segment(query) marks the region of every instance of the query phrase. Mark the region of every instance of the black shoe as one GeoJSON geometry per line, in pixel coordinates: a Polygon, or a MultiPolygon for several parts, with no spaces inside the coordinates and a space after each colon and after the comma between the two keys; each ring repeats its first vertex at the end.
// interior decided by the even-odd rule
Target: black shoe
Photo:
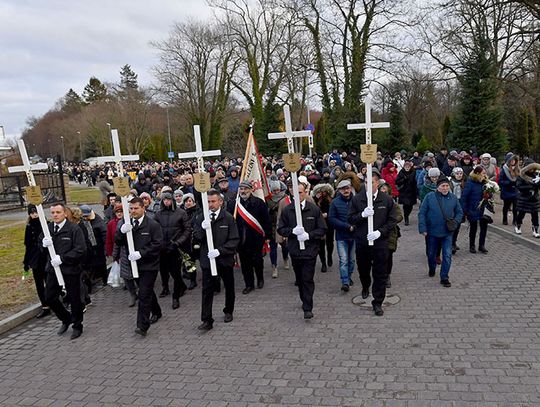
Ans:
{"type": "Polygon", "coordinates": [[[171,292],[167,289],[163,289],[161,293],[159,294],[159,298],[163,298],[169,295],[170,293],[171,292]]]}
{"type": "Polygon", "coordinates": [[[38,314],[36,316],[37,319],[43,318],[51,314],[51,310],[48,308],[42,308],[38,314]]]}
{"type": "Polygon", "coordinates": [[[386,288],[391,288],[392,284],[391,285],[391,280],[390,276],[387,277],[386,288]]]}
{"type": "Polygon", "coordinates": [[[384,312],[381,306],[381,305],[376,304],[378,305],[373,305],[373,310],[375,315],[378,316],[383,316],[384,314],[384,312]]]}
{"type": "Polygon", "coordinates": [[[361,293],[363,299],[365,299],[369,297],[369,289],[363,289],[362,291],[362,295],[361,293]]]}
{"type": "Polygon", "coordinates": [[[147,331],[143,329],[137,327],[134,332],[139,335],[143,337],[145,337],[147,335],[147,331]]]}
{"type": "Polygon", "coordinates": [[[262,280],[257,282],[257,287],[258,289],[262,289],[264,286],[264,281],[262,280]]]}
{"type": "Polygon", "coordinates": [[[352,286],[354,285],[354,280],[353,282],[352,278],[349,278],[349,285],[352,286]]]}
{"type": "Polygon", "coordinates": [[[345,284],[344,283],[341,287],[341,291],[345,292],[349,292],[349,285],[345,284]]]}
{"type": "Polygon", "coordinates": [[[477,253],[477,252],[474,246],[470,246],[470,250],[469,248],[470,253],[474,253],[473,254],[477,253]]]}
{"type": "Polygon", "coordinates": [[[180,297],[184,296],[187,290],[187,286],[183,286],[185,287],[181,289],[179,293],[179,297],[180,297]]]}
{"type": "Polygon", "coordinates": [[[172,302],[172,307],[173,311],[174,309],[178,309],[180,307],[179,300],[177,299],[173,299],[172,302]]]}
{"type": "Polygon", "coordinates": [[[225,323],[229,323],[233,321],[233,315],[229,313],[225,313],[224,320],[225,323]]]}
{"type": "Polygon", "coordinates": [[[508,223],[507,219],[504,219],[502,222],[503,225],[508,225],[508,223]]]}
{"type": "Polygon", "coordinates": [[[82,330],[74,328],[70,337],[70,340],[72,340],[76,339],[82,335],[82,330]]]}
{"type": "Polygon", "coordinates": [[[454,248],[452,248],[452,253],[454,256],[457,252],[458,251],[454,248]]]}
{"type": "Polygon", "coordinates": [[[404,224],[405,226],[409,226],[409,220],[405,220],[404,224]]]}
{"type": "Polygon", "coordinates": [[[321,273],[326,273],[327,271],[327,266],[323,264],[321,268],[321,273]]]}
{"type": "Polygon", "coordinates": [[[59,329],[58,328],[57,334],[59,335],[63,335],[68,329],[70,324],[68,323],[63,323],[59,329]]]}
{"type": "Polygon", "coordinates": [[[197,327],[198,330],[203,331],[208,331],[212,329],[213,328],[213,324],[209,322],[206,321],[197,327]]]}
{"type": "Polygon", "coordinates": [[[479,247],[478,251],[484,254],[487,254],[488,252],[488,251],[485,247],[481,246],[482,247],[479,247]]]}
{"type": "Polygon", "coordinates": [[[313,317],[313,313],[310,311],[304,311],[304,319],[312,319],[313,317]]]}
{"type": "Polygon", "coordinates": [[[154,324],[163,316],[161,315],[152,315],[149,320],[150,324],[154,324]]]}
{"type": "Polygon", "coordinates": [[[196,281],[191,281],[188,287],[188,290],[192,290],[197,287],[197,285],[196,281]]]}
{"type": "Polygon", "coordinates": [[[330,256],[327,263],[328,267],[332,267],[333,263],[332,257],[330,256]]]}
{"type": "Polygon", "coordinates": [[[137,295],[135,294],[131,294],[130,292],[129,304],[128,302],[128,307],[134,307],[136,304],[137,299],[137,295]]]}
{"type": "Polygon", "coordinates": [[[428,275],[430,277],[434,277],[435,275],[435,270],[429,270],[428,275]]]}
{"type": "Polygon", "coordinates": [[[248,294],[255,289],[252,287],[247,287],[243,289],[242,294],[248,294]]]}
{"type": "Polygon", "coordinates": [[[451,284],[449,280],[448,279],[444,279],[439,283],[445,287],[449,288],[450,286],[451,288],[451,284]]]}

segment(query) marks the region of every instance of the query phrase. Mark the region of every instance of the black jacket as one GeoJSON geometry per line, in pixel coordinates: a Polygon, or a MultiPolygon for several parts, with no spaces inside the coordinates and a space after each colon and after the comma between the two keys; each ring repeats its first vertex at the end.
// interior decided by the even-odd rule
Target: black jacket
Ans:
{"type": "MultiPolygon", "coordinates": [[[[393,198],[382,192],[378,192],[377,197],[373,203],[374,214],[373,219],[373,231],[377,230],[381,232],[381,236],[374,242],[374,246],[380,247],[388,244],[388,239],[391,232],[397,224],[397,215],[393,198]]],[[[364,188],[356,195],[352,199],[348,215],[348,220],[350,224],[355,226],[355,240],[357,246],[368,246],[367,233],[368,235],[368,220],[361,215],[363,211],[367,206],[367,200],[366,189],[364,188]]]]}
{"type": "Polygon", "coordinates": [[[265,202],[261,199],[252,195],[246,200],[241,199],[241,203],[246,210],[257,220],[264,230],[264,236],[259,233],[252,227],[237,213],[236,219],[240,241],[239,249],[246,251],[261,251],[263,247],[265,239],[271,239],[272,229],[268,208],[265,202]]]}
{"type": "MultiPolygon", "coordinates": [[[[82,273],[81,263],[85,257],[87,248],[85,243],[83,234],[79,226],[67,221],[57,234],[54,233],[54,223],[49,223],[48,226],[53,242],[56,254],[60,256],[62,263],[60,267],[63,275],[76,275],[82,273]]],[[[54,273],[54,269],[51,264],[48,254],[48,249],[42,248],[47,254],[46,272],[54,273]]],[[[40,234],[40,242],[44,235],[40,234]]]]}
{"type": "Polygon", "coordinates": [[[176,202],[173,201],[171,207],[167,207],[162,203],[159,211],[155,215],[154,220],[161,226],[163,235],[163,250],[167,252],[172,252],[178,250],[178,249],[187,250],[190,243],[191,231],[191,222],[187,214],[183,209],[176,207],[176,202]]]}
{"type": "Polygon", "coordinates": [[[305,249],[300,251],[299,243],[296,235],[292,232],[297,223],[296,219],[294,203],[287,205],[282,211],[278,224],[278,233],[282,236],[287,238],[287,247],[291,256],[297,259],[313,259],[318,255],[320,240],[325,237],[327,227],[320,208],[311,202],[306,201],[304,209],[302,211],[302,221],[304,229],[309,235],[309,240],[305,242],[305,249]]]}
{"type": "Polygon", "coordinates": [[[23,266],[32,269],[37,269],[43,261],[45,257],[41,249],[42,247],[40,236],[42,233],[39,217],[34,219],[30,219],[26,226],[24,239],[25,249],[25,253],[23,261],[23,266]]]}
{"type": "Polygon", "coordinates": [[[396,181],[396,185],[398,189],[399,193],[398,199],[400,204],[407,205],[415,205],[417,200],[417,193],[416,172],[412,167],[411,170],[407,171],[403,169],[399,172],[396,181]]]}
{"type": "MultiPolygon", "coordinates": [[[[218,216],[212,224],[212,232],[214,248],[219,250],[220,254],[216,259],[216,264],[228,267],[233,267],[235,261],[234,257],[240,240],[235,220],[231,214],[222,208],[218,216]]],[[[206,231],[202,228],[201,224],[204,219],[202,211],[194,218],[194,241],[200,245],[200,264],[202,268],[210,269],[210,261],[207,256],[208,252],[208,247],[206,237],[206,231]]]]}
{"type": "MultiPolygon", "coordinates": [[[[137,262],[137,267],[140,272],[149,271],[158,271],[159,265],[160,254],[163,243],[163,236],[161,226],[154,220],[145,215],[142,223],[132,230],[133,235],[135,251],[139,251],[141,258],[137,262]]],[[[115,235],[115,244],[127,247],[127,239],[126,234],[122,233],[119,228],[115,235]]]]}

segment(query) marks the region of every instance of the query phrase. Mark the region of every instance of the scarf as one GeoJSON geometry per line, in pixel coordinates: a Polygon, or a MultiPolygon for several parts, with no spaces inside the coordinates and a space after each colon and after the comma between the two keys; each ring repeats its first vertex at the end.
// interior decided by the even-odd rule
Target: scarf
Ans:
{"type": "Polygon", "coordinates": [[[508,165],[505,163],[503,166],[503,170],[508,179],[514,182],[517,180],[517,176],[512,174],[512,173],[508,165]]]}
{"type": "Polygon", "coordinates": [[[97,245],[97,243],[93,229],[90,222],[84,220],[82,221],[88,233],[88,238],[90,242],[92,247],[98,246],[97,245]]]}

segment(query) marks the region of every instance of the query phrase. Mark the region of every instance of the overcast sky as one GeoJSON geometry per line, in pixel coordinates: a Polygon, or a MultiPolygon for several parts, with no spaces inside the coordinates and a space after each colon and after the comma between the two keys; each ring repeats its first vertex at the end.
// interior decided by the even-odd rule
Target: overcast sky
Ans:
{"type": "Polygon", "coordinates": [[[90,1],[74,0],[0,0],[0,125],[4,126],[7,137],[20,135],[29,116],[43,116],[71,87],[80,94],[91,75],[105,82],[118,81],[120,68],[127,63],[138,74],[139,84],[146,85],[152,82],[150,67],[157,62],[157,53],[148,43],[166,38],[173,23],[191,18],[202,19],[212,18],[212,10],[207,7],[204,0],[156,0],[151,2],[140,0],[94,0],[90,1]]]}

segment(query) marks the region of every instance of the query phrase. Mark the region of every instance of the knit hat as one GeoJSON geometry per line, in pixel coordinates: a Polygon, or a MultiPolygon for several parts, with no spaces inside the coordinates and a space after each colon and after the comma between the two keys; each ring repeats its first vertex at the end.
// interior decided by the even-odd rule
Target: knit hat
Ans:
{"type": "Polygon", "coordinates": [[[438,186],[444,183],[448,184],[451,182],[445,177],[441,178],[437,181],[437,186],[438,186]]]}
{"type": "Polygon", "coordinates": [[[193,194],[191,193],[187,193],[183,195],[182,200],[182,204],[185,204],[186,200],[189,199],[190,199],[195,202],[195,199],[193,194]]]}
{"type": "Polygon", "coordinates": [[[454,167],[454,169],[452,171],[452,175],[456,174],[457,173],[462,173],[464,172],[462,168],[460,167],[454,167]]]}
{"type": "Polygon", "coordinates": [[[376,168],[372,168],[372,176],[374,175],[378,177],[380,180],[381,176],[381,175],[378,169],[376,168]]]}
{"type": "Polygon", "coordinates": [[[491,158],[491,155],[489,153],[485,153],[480,156],[481,159],[486,158],[491,158]]]}
{"type": "Polygon", "coordinates": [[[434,167],[434,168],[429,169],[428,174],[429,177],[439,177],[440,175],[440,170],[438,168],[434,167]]]}
{"type": "Polygon", "coordinates": [[[173,199],[173,195],[169,192],[167,190],[164,194],[162,191],[161,198],[162,200],[167,199],[171,199],[171,200],[173,199]]]}
{"type": "Polygon", "coordinates": [[[168,191],[172,193],[173,189],[172,191],[172,187],[165,185],[167,186],[163,186],[161,190],[162,195],[163,193],[168,191]]]}
{"type": "Polygon", "coordinates": [[[270,181],[269,184],[270,190],[273,191],[277,190],[281,190],[281,183],[278,181],[270,181]]]}
{"type": "Polygon", "coordinates": [[[253,189],[253,185],[248,181],[243,181],[239,184],[239,188],[246,188],[253,189]]]}
{"type": "Polygon", "coordinates": [[[174,195],[175,197],[178,196],[183,196],[183,191],[180,189],[178,189],[174,191],[174,195]]]}

